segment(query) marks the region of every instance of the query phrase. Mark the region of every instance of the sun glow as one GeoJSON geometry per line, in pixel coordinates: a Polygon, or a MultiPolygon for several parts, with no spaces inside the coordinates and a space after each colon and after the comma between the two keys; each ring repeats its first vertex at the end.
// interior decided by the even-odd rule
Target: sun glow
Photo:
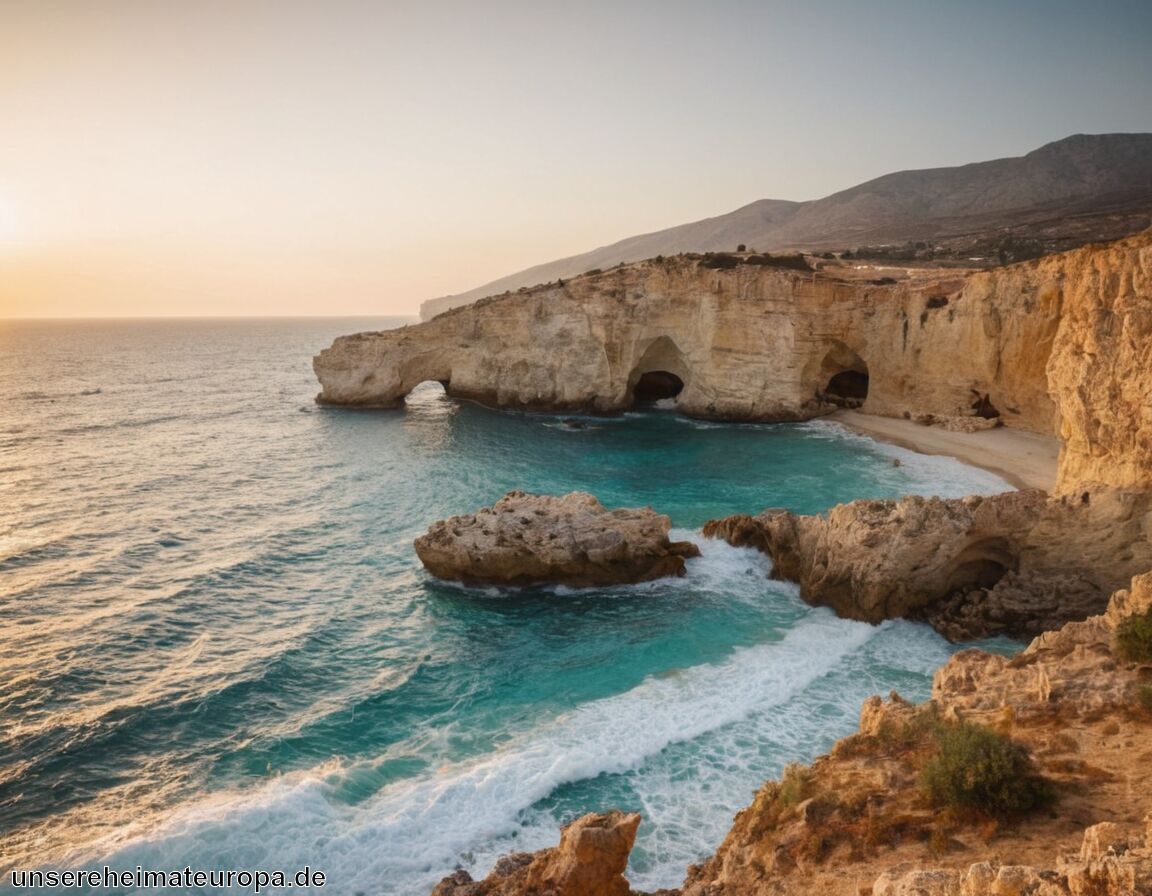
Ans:
{"type": "Polygon", "coordinates": [[[14,205],[9,201],[0,196],[0,243],[15,240],[17,235],[17,228],[16,211],[14,205]]]}

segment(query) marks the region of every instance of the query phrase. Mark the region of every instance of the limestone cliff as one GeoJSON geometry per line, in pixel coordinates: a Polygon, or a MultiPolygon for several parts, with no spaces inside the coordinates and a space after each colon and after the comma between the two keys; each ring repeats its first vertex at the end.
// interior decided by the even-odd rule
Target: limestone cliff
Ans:
{"type": "Polygon", "coordinates": [[[684,383],[676,404],[685,414],[715,419],[776,421],[808,419],[835,409],[837,375],[853,376],[866,391],[864,410],[893,416],[911,411],[949,415],[968,412],[982,394],[1016,426],[1052,433],[1053,409],[1042,374],[1060,315],[1056,287],[996,292],[980,281],[973,290],[958,273],[933,274],[887,283],[862,280],[849,269],[805,273],[750,263],[719,270],[688,256],[641,263],[480,302],[406,329],[342,337],[315,358],[314,367],[323,387],[321,403],[397,408],[414,385],[427,380],[441,381],[450,394],[500,407],[616,413],[633,405],[642,375],[663,370],[684,383]]]}
{"type": "Polygon", "coordinates": [[[864,274],[842,265],[807,273],[741,259],[731,267],[716,267],[696,256],[656,259],[489,299],[446,313],[426,323],[397,330],[341,337],[313,360],[324,404],[400,407],[407,393],[422,381],[439,380],[452,395],[500,407],[616,413],[633,405],[648,373],[683,385],[675,400],[680,411],[693,416],[735,420],[801,420],[819,415],[847,402],[881,415],[999,413],[1007,425],[1061,435],[1065,442],[1058,491],[1069,494],[1088,481],[1127,489],[1152,483],[1152,269],[1152,233],[982,273],[915,272],[894,282],[863,279],[864,274]]]}

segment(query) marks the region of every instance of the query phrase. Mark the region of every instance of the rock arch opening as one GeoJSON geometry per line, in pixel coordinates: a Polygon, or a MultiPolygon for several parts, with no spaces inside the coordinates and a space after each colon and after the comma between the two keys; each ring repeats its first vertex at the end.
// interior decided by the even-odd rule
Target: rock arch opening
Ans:
{"type": "Polygon", "coordinates": [[[631,405],[652,404],[662,401],[674,400],[682,393],[689,380],[689,370],[681,352],[672,339],[662,335],[649,344],[629,374],[627,390],[631,405]]]}
{"type": "Polygon", "coordinates": [[[424,380],[413,386],[403,398],[405,406],[412,407],[425,407],[443,402],[448,398],[449,380],[424,380]]]}
{"type": "Polygon", "coordinates": [[[846,408],[860,408],[868,397],[870,381],[868,365],[859,354],[842,343],[836,343],[826,354],[821,364],[820,381],[824,384],[820,394],[824,401],[846,408]]]}

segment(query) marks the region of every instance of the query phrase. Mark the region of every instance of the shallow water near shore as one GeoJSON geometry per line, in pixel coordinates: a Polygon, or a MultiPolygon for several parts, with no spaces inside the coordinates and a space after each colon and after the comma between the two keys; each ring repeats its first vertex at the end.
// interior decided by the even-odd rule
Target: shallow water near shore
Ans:
{"type": "Polygon", "coordinates": [[[605,420],[505,413],[447,399],[438,388],[420,388],[404,413],[317,408],[309,358],[338,334],[398,324],[379,320],[0,322],[0,707],[0,866],[323,869],[330,892],[417,896],[457,866],[482,876],[499,854],[554,844],[560,824],[586,811],[617,807],[645,815],[629,875],[638,889],[678,885],[687,865],[713,850],[759,784],[790,761],[810,758],[853,729],[864,697],[896,688],[910,698],[926,697],[932,672],[954,649],[926,627],[900,622],[868,627],[804,605],[792,585],[770,581],[766,557],[698,537],[707,519],[776,505],[811,513],[857,497],[997,492],[1008,486],[993,474],[872,442],[832,424],[728,425],[689,420],[657,408],[605,420]],[[544,492],[591,491],[609,506],[652,505],[703,548],[685,578],[610,589],[470,590],[426,577],[410,544],[434,519],[483,507],[513,488],[544,492]]]}

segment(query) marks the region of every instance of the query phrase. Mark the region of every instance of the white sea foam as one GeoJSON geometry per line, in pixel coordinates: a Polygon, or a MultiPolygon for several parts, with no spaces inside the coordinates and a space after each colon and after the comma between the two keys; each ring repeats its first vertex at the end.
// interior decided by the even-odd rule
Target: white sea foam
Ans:
{"type": "MultiPolygon", "coordinates": [[[[143,838],[120,846],[108,859],[114,865],[293,868],[307,864],[325,871],[339,893],[386,892],[401,896],[425,894],[438,878],[458,865],[483,874],[496,854],[510,848],[531,848],[556,839],[555,822],[531,807],[564,784],[642,770],[663,752],[788,703],[874,638],[881,629],[840,619],[823,610],[811,610],[781,641],[737,650],[724,661],[649,677],[628,692],[587,703],[534,729],[495,752],[393,784],[358,806],[341,805],[330,797],[350,769],[342,767],[273,783],[256,792],[181,810],[143,838]]],[[[705,542],[704,567],[714,565],[713,583],[748,575],[750,552],[705,542]]],[[[666,876],[683,871],[678,849],[666,857],[679,868],[661,872],[666,876]]]]}
{"type": "MultiPolygon", "coordinates": [[[[1015,486],[995,473],[965,463],[954,457],[924,454],[857,433],[834,421],[815,420],[798,425],[815,437],[858,444],[878,454],[901,461],[899,467],[894,467],[891,476],[903,493],[931,495],[947,498],[979,494],[993,494],[1016,490],[1015,486]]],[[[881,473],[878,478],[885,479],[881,473]]]]}

